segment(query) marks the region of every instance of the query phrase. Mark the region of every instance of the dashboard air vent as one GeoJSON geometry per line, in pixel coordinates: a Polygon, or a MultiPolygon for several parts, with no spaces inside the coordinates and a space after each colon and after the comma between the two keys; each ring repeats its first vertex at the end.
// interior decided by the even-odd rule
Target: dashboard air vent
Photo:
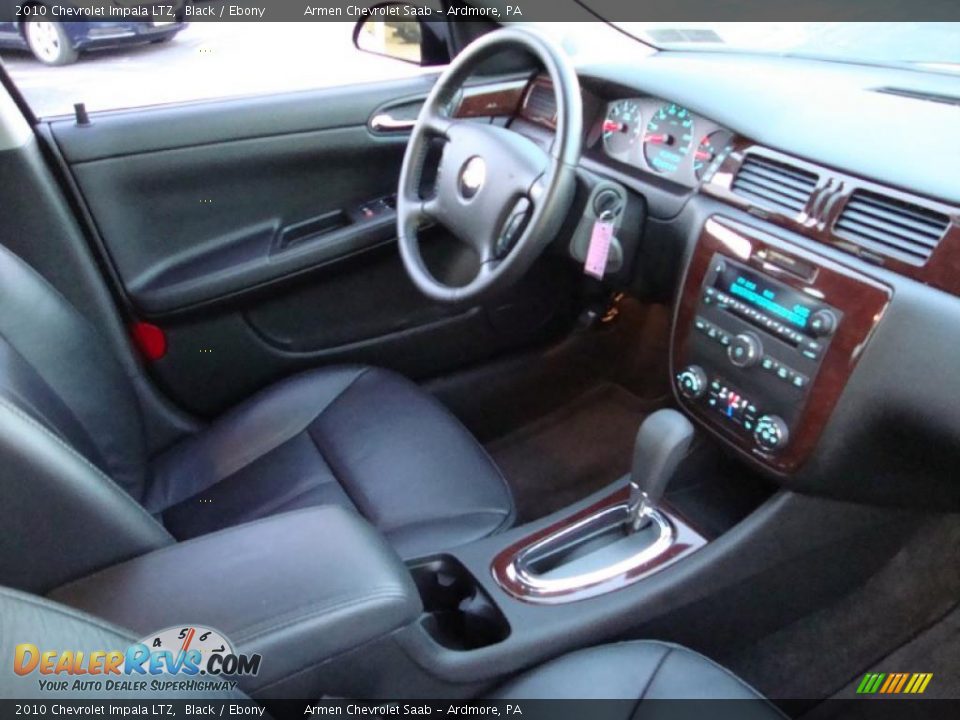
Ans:
{"type": "Polygon", "coordinates": [[[748,154],[733,181],[732,190],[739,195],[767,206],[797,214],[803,210],[818,181],[818,175],[787,164],[753,154],[748,154]]]}
{"type": "Polygon", "coordinates": [[[529,91],[524,106],[524,114],[527,119],[537,122],[546,123],[552,125],[556,122],[557,107],[553,88],[549,85],[538,82],[533,85],[529,91]]]}
{"type": "Polygon", "coordinates": [[[921,264],[928,259],[947,229],[950,220],[947,216],[926,208],[867,191],[857,190],[849,199],[834,227],[836,234],[854,242],[863,249],[912,264],[921,264]]]}

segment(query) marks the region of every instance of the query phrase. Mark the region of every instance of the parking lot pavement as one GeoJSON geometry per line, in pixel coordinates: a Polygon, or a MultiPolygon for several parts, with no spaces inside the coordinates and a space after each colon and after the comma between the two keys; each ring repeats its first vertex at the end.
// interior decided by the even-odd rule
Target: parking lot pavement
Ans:
{"type": "Polygon", "coordinates": [[[77,64],[60,67],[46,67],[26,53],[3,51],[4,64],[36,113],[42,117],[70,113],[75,102],[84,102],[91,111],[242,95],[289,91],[408,76],[424,71],[414,65],[357,51],[352,42],[353,23],[342,22],[295,23],[199,22],[191,24],[168,42],[82,54],[77,64]]]}

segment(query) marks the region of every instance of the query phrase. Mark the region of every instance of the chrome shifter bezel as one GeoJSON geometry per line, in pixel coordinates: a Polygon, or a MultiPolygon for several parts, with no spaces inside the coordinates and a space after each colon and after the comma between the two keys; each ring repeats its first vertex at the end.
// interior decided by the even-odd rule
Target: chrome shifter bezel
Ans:
{"type": "MultiPolygon", "coordinates": [[[[597,589],[606,584],[617,585],[623,576],[632,574],[665,554],[673,545],[677,536],[676,527],[666,515],[654,507],[646,506],[641,509],[641,517],[648,518],[658,530],[655,540],[640,551],[606,567],[590,572],[563,578],[546,578],[529,570],[529,559],[543,553],[549,546],[564,544],[575,538],[583,538],[584,542],[604,531],[631,521],[631,510],[629,502],[609,507],[536,541],[517,553],[506,569],[507,577],[524,589],[524,599],[530,601],[591,588],[597,589]]],[[[641,572],[636,574],[636,580],[646,576],[641,572]]]]}

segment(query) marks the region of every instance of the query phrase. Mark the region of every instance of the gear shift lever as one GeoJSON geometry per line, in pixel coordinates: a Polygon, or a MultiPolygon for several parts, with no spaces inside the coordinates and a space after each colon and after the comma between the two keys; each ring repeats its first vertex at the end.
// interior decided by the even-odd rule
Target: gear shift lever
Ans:
{"type": "Polygon", "coordinates": [[[631,473],[627,523],[630,531],[637,531],[646,526],[650,520],[644,513],[647,509],[658,505],[679,463],[686,454],[694,436],[694,428],[684,415],[674,409],[662,409],[651,414],[642,422],[635,440],[631,473]]]}

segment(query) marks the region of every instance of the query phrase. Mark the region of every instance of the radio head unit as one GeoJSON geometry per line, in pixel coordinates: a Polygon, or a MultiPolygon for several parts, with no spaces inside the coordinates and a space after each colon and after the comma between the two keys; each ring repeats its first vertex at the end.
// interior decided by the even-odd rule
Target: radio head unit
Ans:
{"type": "Polygon", "coordinates": [[[743,317],[754,319],[761,330],[775,328],[780,336],[800,339],[799,334],[814,340],[831,335],[836,329],[839,319],[838,311],[815,298],[811,293],[797,290],[760,272],[733,261],[725,262],[719,254],[713,264],[713,277],[707,279],[707,285],[719,293],[718,298],[743,317]]]}

